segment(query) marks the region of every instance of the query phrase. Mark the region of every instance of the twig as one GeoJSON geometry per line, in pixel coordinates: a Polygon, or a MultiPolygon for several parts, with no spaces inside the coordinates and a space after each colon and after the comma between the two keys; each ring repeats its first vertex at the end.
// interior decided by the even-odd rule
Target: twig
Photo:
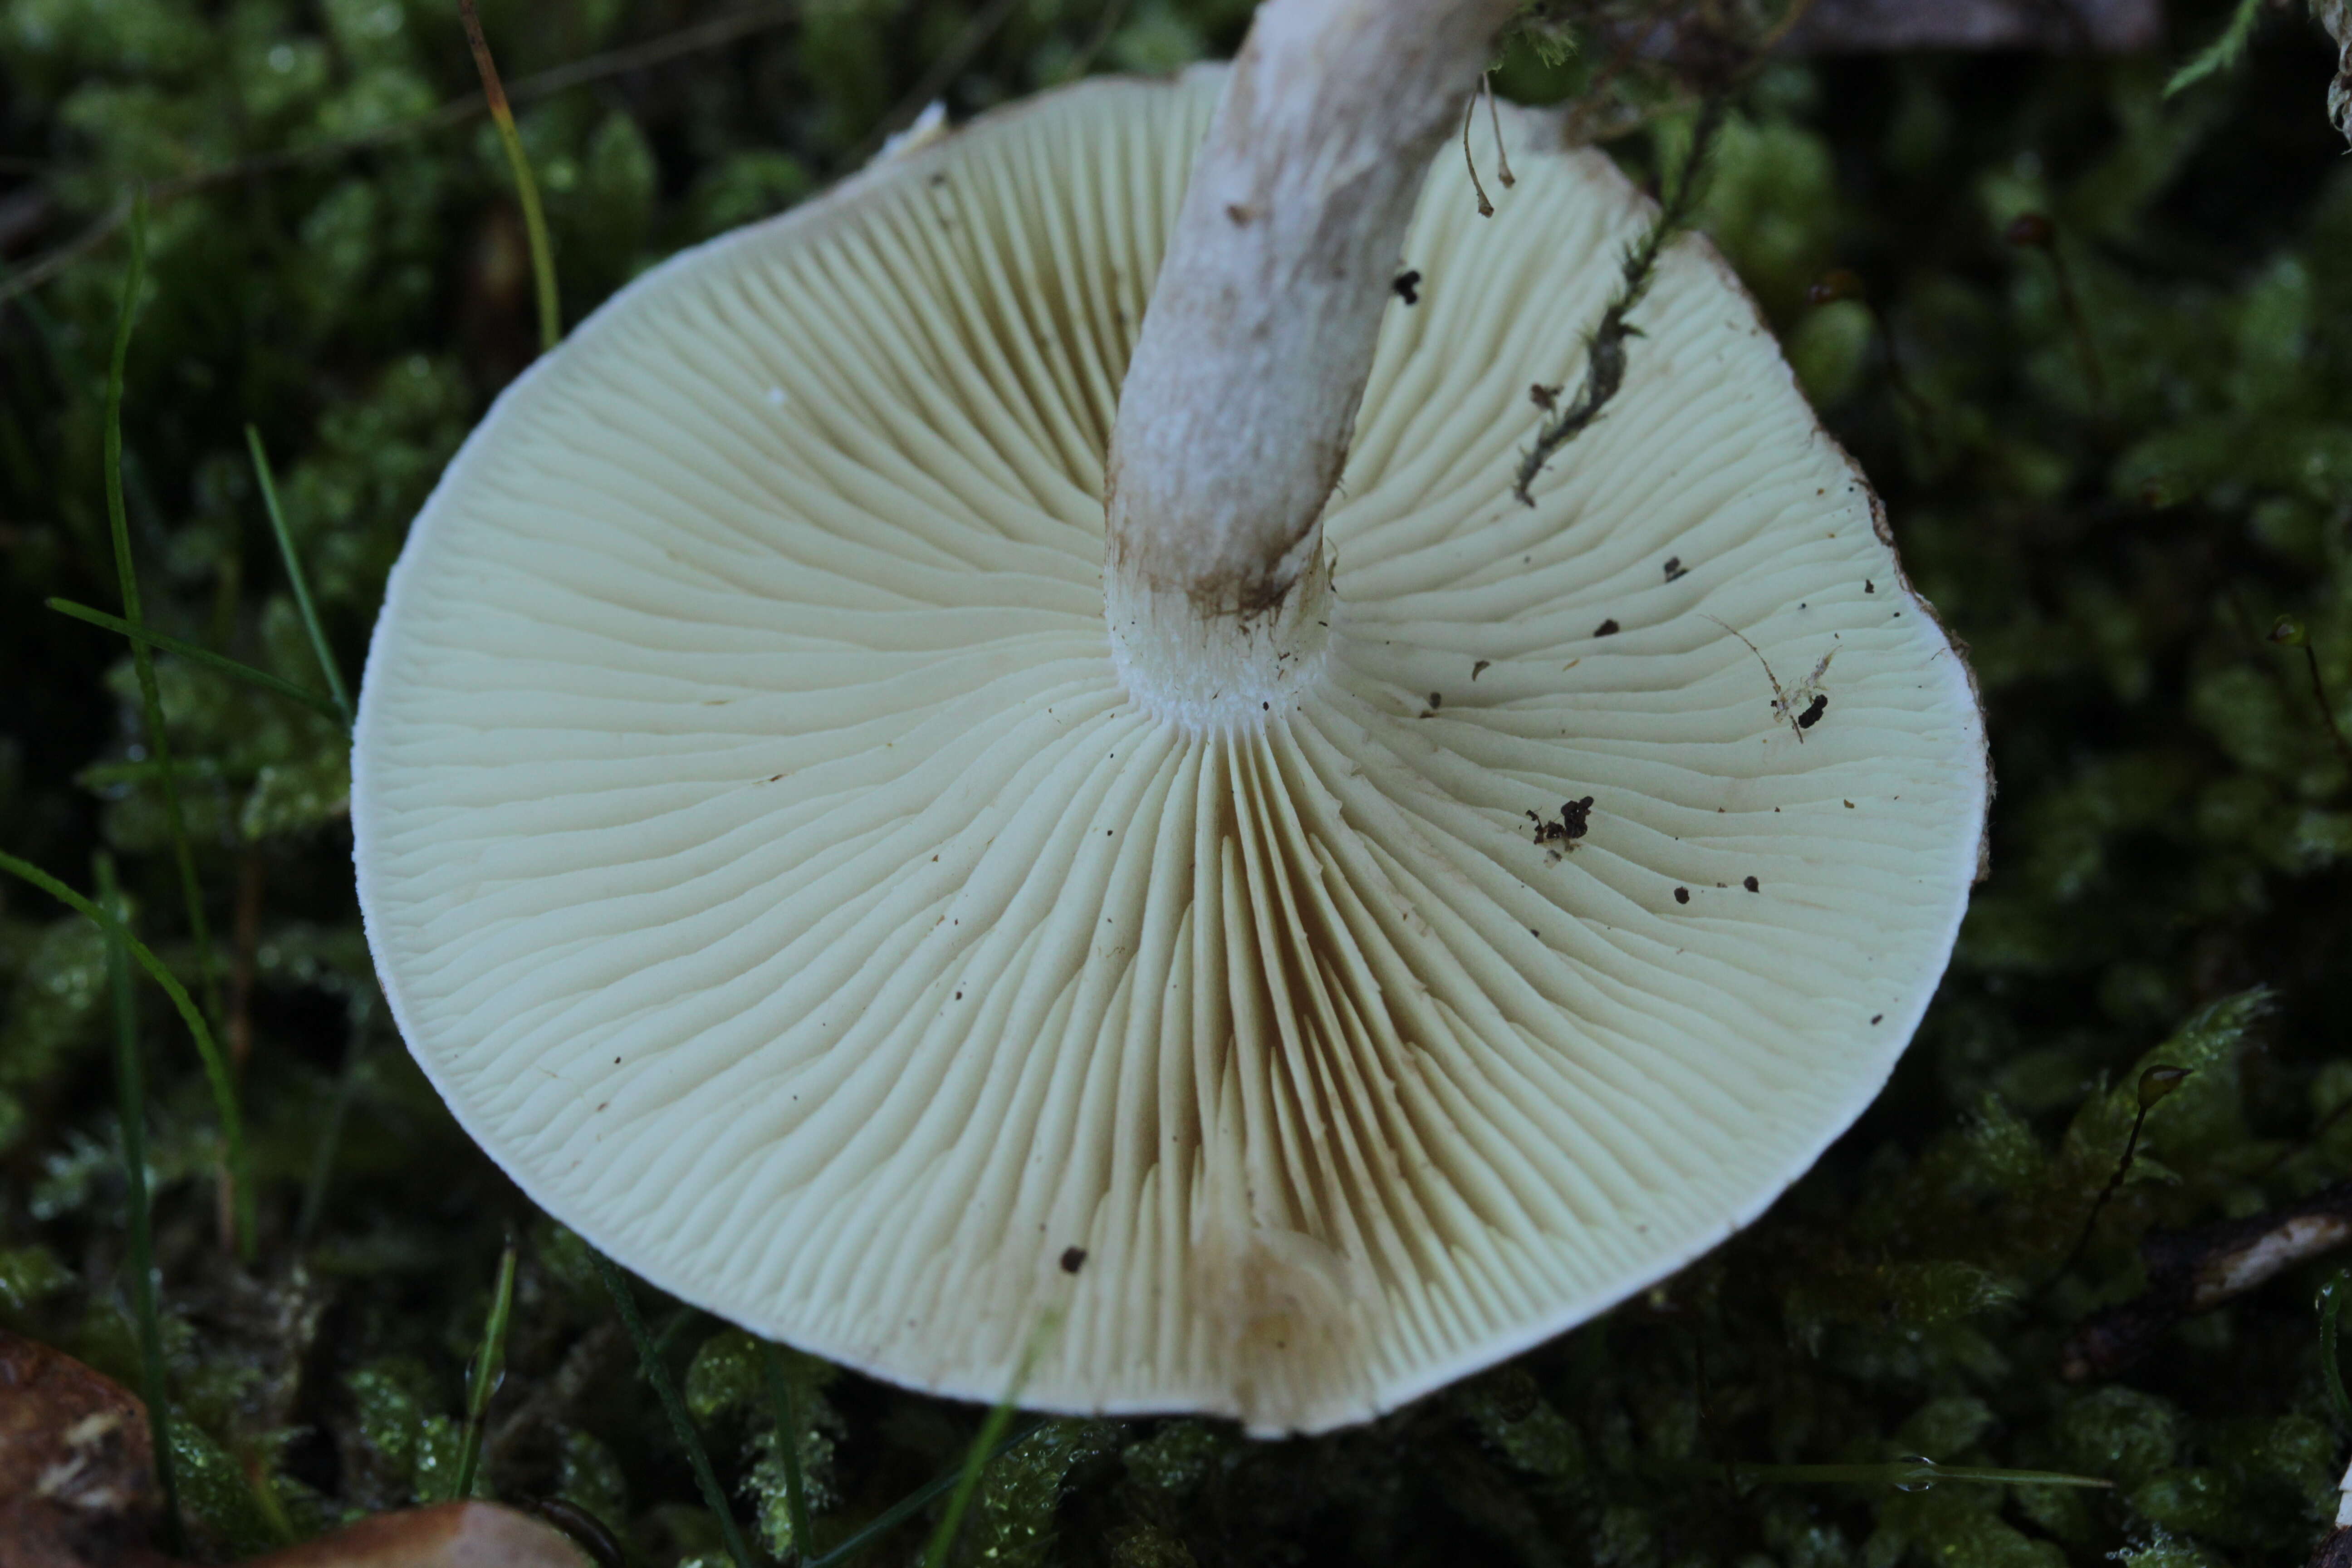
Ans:
{"type": "MultiPolygon", "coordinates": [[[[165,1549],[175,1556],[185,1552],[179,1506],[174,1454],[170,1433],[170,1402],[152,1258],[151,1202],[144,1137],[145,1089],[131,989],[127,949],[112,931],[107,932],[106,967],[116,1026],[116,1078],[129,1215],[128,1246],[133,1310],[142,1364],[142,1395],[147,1409],[152,1460],[162,1497],[165,1549]]],[[[96,881],[100,901],[121,921],[128,914],[117,887],[112,858],[102,851],[96,858],[96,881]]]]}
{"type": "Polygon", "coordinates": [[[550,241],[541,199],[514,118],[478,16],[475,0],[458,0],[462,21],[482,85],[485,99],[499,136],[518,191],[533,270],[541,353],[552,352],[561,338],[560,311],[550,241]]]}
{"type": "Polygon", "coordinates": [[[1619,288],[1589,336],[1584,376],[1575,397],[1540,424],[1532,446],[1522,455],[1512,492],[1526,506],[1535,505],[1529,487],[1559,450],[1594,423],[1621,387],[1625,374],[1627,341],[1639,333],[1626,320],[1654,283],[1658,259],[1668,240],[1687,224],[1695,209],[1704,162],[1728,108],[1727,93],[1719,91],[1708,97],[1700,112],[1677,184],[1640,240],[1629,248],[1623,259],[1619,288]]]}
{"type": "Polygon", "coordinates": [[[2142,1358],[2183,1318],[2212,1310],[2270,1280],[2287,1268],[2352,1243],[2352,1183],[2341,1183],[2294,1205],[2263,1214],[2179,1232],[2152,1231],[2140,1245],[2148,1285],[2137,1298],[2085,1319],[2060,1351],[2059,1374],[2072,1383],[2116,1373],[2142,1358]]]}

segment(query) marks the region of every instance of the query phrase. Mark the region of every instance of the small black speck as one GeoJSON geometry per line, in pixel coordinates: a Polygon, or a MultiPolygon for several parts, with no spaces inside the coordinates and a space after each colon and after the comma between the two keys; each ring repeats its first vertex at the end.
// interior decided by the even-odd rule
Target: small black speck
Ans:
{"type": "Polygon", "coordinates": [[[1684,567],[1679,557],[1668,557],[1664,564],[1664,581],[1671,583],[1687,574],[1687,568],[1684,567]]]}
{"type": "Polygon", "coordinates": [[[1884,1015],[1875,1015],[1872,1017],[1871,1022],[1874,1026],[1878,1024],[1883,1020],[1884,1015]]]}
{"type": "Polygon", "coordinates": [[[1677,904],[1688,904],[1690,898],[1689,889],[1685,887],[1678,887],[1675,889],[1675,897],[1677,904]]]}
{"type": "Polygon", "coordinates": [[[1760,885],[1758,878],[1752,875],[1745,878],[1743,883],[1744,888],[1752,893],[1760,891],[1760,885]]]}
{"type": "Polygon", "coordinates": [[[1539,939],[1541,934],[1539,931],[1530,927],[1530,935],[1539,939]]]}
{"type": "Polygon", "coordinates": [[[1398,275],[1393,280],[1391,286],[1393,292],[1408,306],[1418,304],[1418,289],[1423,275],[1417,269],[1410,269],[1398,275]]]}
{"type": "Polygon", "coordinates": [[[1429,695],[1428,700],[1429,705],[1433,710],[1441,707],[1443,702],[1442,692],[1433,690],[1429,695]]]}
{"type": "Polygon", "coordinates": [[[622,1061],[622,1058],[616,1056],[614,1059],[614,1065],[619,1065],[622,1061]]]}
{"type": "Polygon", "coordinates": [[[1854,803],[1850,800],[1843,800],[1843,804],[1846,809],[1855,809],[1854,803]]]}
{"type": "Polygon", "coordinates": [[[1866,594],[1870,594],[1874,593],[1874,582],[1871,580],[1865,580],[1864,589],[1866,594]]]}
{"type": "Polygon", "coordinates": [[[1270,701],[1262,700],[1262,710],[1266,710],[1270,711],[1270,701]]]}
{"type": "Polygon", "coordinates": [[[954,999],[961,1000],[963,998],[963,993],[960,991],[954,994],[954,999]]]}
{"type": "Polygon", "coordinates": [[[1809,729],[1820,721],[1828,704],[1826,694],[1817,694],[1808,707],[1797,717],[1796,723],[1801,730],[1809,729]]]}
{"type": "Polygon", "coordinates": [[[1612,617],[1605,620],[1598,626],[1592,635],[1596,637],[1606,637],[1616,635],[1621,629],[1619,622],[1612,617]]]}
{"type": "Polygon", "coordinates": [[[1088,1255],[1086,1248],[1076,1247],[1066,1248],[1060,1258],[1060,1266],[1065,1272],[1073,1275],[1078,1274],[1088,1255]]]}
{"type": "Polygon", "coordinates": [[[1471,679],[1475,681],[1484,669],[1490,667],[1492,660],[1480,659],[1475,662],[1471,676],[1471,679]]]}

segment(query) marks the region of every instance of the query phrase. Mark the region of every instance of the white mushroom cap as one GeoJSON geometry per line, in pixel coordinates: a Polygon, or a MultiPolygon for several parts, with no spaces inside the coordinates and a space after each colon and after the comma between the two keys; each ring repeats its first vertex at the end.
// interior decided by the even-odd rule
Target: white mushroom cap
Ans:
{"type": "Polygon", "coordinates": [[[1517,186],[1481,221],[1457,154],[1438,161],[1406,251],[1420,302],[1391,305],[1326,538],[1335,563],[1324,650],[1251,721],[1202,733],[1129,699],[1104,623],[1102,465],[1122,374],[1218,79],[1200,70],[1172,83],[1093,82],[986,119],[797,211],[682,256],[627,289],[499,401],[415,522],[372,648],[355,753],[353,812],[366,928],[404,1035],[458,1119],[539,1204],[656,1285],[741,1324],[902,1384],[999,1398],[1037,1340],[1023,1402],[1067,1411],[1213,1411],[1270,1432],[1359,1420],[1578,1323],[1705,1251],[1760,1212],[1872,1099],[1911,1034],[1945,964],[1978,863],[1989,776],[1969,671],[1900,573],[1874,497],[1809,411],[1752,304],[1703,241],[1677,244],[1641,310],[1624,391],[1518,504],[1508,491],[1536,417],[1528,389],[1567,374],[1650,207],[1597,153],[1557,152],[1552,120],[1507,115],[1517,186]],[[1820,721],[1801,731],[1772,702],[1832,654],[1820,721]],[[1590,831],[1569,850],[1532,830],[1590,795],[1590,831]]]}

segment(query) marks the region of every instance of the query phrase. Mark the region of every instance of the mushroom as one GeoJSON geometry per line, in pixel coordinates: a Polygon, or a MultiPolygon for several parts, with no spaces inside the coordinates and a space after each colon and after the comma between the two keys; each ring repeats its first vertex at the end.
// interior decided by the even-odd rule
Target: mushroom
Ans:
{"type": "Polygon", "coordinates": [[[1075,85],[979,120],[790,213],[675,258],[629,287],[499,398],[415,523],[372,646],[353,759],[356,862],[371,945],[405,1039],[460,1121],[538,1204],[663,1289],[756,1331],[907,1385],[988,1399],[1075,1412],[1219,1412],[1265,1434],[1358,1421],[1591,1318],[1751,1221],[1874,1097],[1944,968],[1978,864],[1989,778],[1968,668],[1901,574],[1875,498],[1808,409],[1751,302],[1703,240],[1667,252],[1617,398],[1518,502],[1510,492],[1539,387],[1569,372],[1651,204],[1540,112],[1503,114],[1516,184],[1482,220],[1459,157],[1436,158],[1508,0],[1272,0],[1231,69],[1075,85]]]}

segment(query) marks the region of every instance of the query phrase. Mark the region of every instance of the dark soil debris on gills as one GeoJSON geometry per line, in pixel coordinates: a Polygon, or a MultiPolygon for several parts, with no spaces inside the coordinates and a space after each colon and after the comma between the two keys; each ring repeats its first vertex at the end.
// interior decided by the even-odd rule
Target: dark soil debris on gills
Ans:
{"type": "Polygon", "coordinates": [[[1533,842],[1539,846],[1555,845],[1563,850],[1573,850],[1589,831],[1593,796],[1563,802],[1558,821],[1548,821],[1534,810],[1525,814],[1533,824],[1533,842]]]}
{"type": "MultiPolygon", "coordinates": [[[[1580,510],[1654,363],[1653,301],[1622,341],[1625,392],[1544,470],[1524,536],[1491,566],[1539,575],[1594,639],[1624,628],[1590,611],[1703,567],[1706,602],[1643,623],[1594,670],[1619,670],[1591,709],[1595,744],[1628,742],[1610,694],[1706,679],[1707,610],[1769,653],[1778,679],[1736,653],[1744,709],[1790,775],[1656,821],[1597,764],[1590,783],[1472,772],[1528,942],[1508,955],[1537,991],[1613,984],[1591,954],[1645,928],[1657,969],[1705,985],[1718,926],[1771,923],[1826,892],[1837,867],[1782,865],[1769,831],[1835,805],[1857,864],[1885,853],[1882,804],[1906,785],[1847,755],[1872,641],[1927,630],[1912,589],[1968,647],[2000,789],[1952,964],[1880,1100],[1755,1222],[1597,1320],[1360,1428],[1275,1443],[1166,1415],[1048,1415],[982,1470],[948,1561],[958,1568],[2252,1568],[2305,1563],[2331,1531],[2348,1425],[2321,1339],[2350,1249],[2321,1250],[2352,1175],[2352,775],[2328,721],[2352,697],[2352,159],[2326,120],[2336,54],[2301,5],[2254,6],[2244,50],[2168,98],[2165,81],[2232,26],[2234,0],[2162,6],[2165,36],[2125,56],[2063,42],[1994,54],[1864,54],[1819,43],[1822,28],[1879,16],[1991,14],[1976,0],[1820,1],[1793,46],[1744,68],[1787,7],[1590,0],[1535,7],[1496,50],[1506,98],[1568,103],[1578,132],[1654,189],[1673,176],[1696,104],[1734,82],[1696,218],[1884,502],[1892,556],[1866,553],[1837,486],[1822,532],[1830,574],[1783,589],[1705,523],[1612,558],[1580,510]],[[1969,1481],[1969,1472],[2057,1471],[2101,1488],[1969,1481]],[[1873,602],[1817,668],[1855,581],[1873,602]],[[2136,1087],[2158,1068],[2194,1070],[2145,1107],[2136,1087]]],[[[127,648],[49,597],[115,610],[101,416],[131,189],[149,189],[146,278],[122,390],[128,527],[154,630],[327,695],[263,504],[244,428],[264,442],[322,637],[346,679],[361,671],[387,574],[425,495],[538,342],[525,229],[453,5],[25,0],[0,20],[0,852],[96,888],[100,855],[136,931],[212,1016],[243,1111],[254,1183],[225,1191],[228,1156],[202,1062],[163,994],[133,974],[158,1347],[184,1535],[170,1547],[144,1405],[107,944],[94,927],[15,879],[0,882],[0,1563],[222,1564],[447,1506],[509,1232],[519,1243],[502,1372],[478,1422],[478,1491],[499,1508],[536,1506],[595,1561],[718,1568],[728,1560],[694,1468],[593,1258],[468,1141],[398,1040],[358,927],[345,730],[173,653],[155,665],[209,948],[184,912],[176,849],[127,648]],[[239,1197],[253,1201],[249,1257],[236,1248],[239,1197]]],[[[912,6],[612,0],[482,8],[540,177],[567,324],[688,245],[791,208],[939,97],[954,122],[1079,71],[1161,72],[1231,54],[1247,7],[1212,0],[912,6]]],[[[776,1563],[820,1558],[959,1472],[984,1414],[788,1352],[638,1284],[654,1362],[676,1384],[734,1522],[776,1563]]],[[[1427,746],[1501,741],[1511,696],[1574,649],[1499,626],[1380,689],[1427,746]]],[[[1574,353],[1499,365],[1484,468],[1459,506],[1499,505],[1531,432],[1576,396],[1574,353]]],[[[1044,1307],[1120,1300],[1116,1250],[1086,1215],[1027,1238],[1044,1307]]],[[[1807,1019],[1860,1050],[1916,1011],[1865,967],[1832,984],[1792,952],[1807,1019]]],[[[1399,257],[1363,289],[1400,334],[1442,331],[1468,287],[1436,290],[1399,257]]],[[[940,1500],[860,1549],[847,1567],[920,1562],[940,1500]]],[[[1076,325],[1025,340],[1009,363],[1093,377],[1076,325]]],[[[614,1039],[609,1100],[658,1091],[665,1068],[614,1039]]],[[[1531,298],[1510,344],[1590,328],[1557,300],[1531,298]]],[[[1541,220],[1539,181],[1494,190],[1496,226],[1541,220]]],[[[1106,332],[1136,321],[1107,279],[1037,296],[1106,302],[1106,332]]],[[[985,988],[914,1009],[926,1028],[964,1028],[985,988]]],[[[1678,486],[1664,459],[1608,483],[1678,486]]]]}

